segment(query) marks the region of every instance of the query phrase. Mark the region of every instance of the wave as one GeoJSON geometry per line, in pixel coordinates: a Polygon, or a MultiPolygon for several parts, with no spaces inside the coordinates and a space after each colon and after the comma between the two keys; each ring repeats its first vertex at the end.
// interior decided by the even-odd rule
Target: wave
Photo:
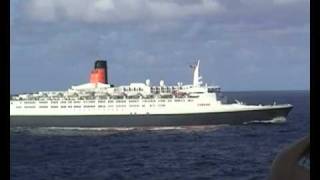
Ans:
{"type": "Polygon", "coordinates": [[[116,131],[128,131],[136,129],[137,128],[130,127],[132,128],[128,127],[128,128],[123,127],[125,128],[105,127],[43,127],[44,129],[53,130],[70,130],[87,131],[111,131],[109,130],[116,131]]]}
{"type": "Polygon", "coordinates": [[[145,131],[164,132],[170,131],[171,132],[191,132],[200,131],[198,132],[205,131],[212,131],[222,128],[220,127],[224,127],[227,125],[212,125],[208,126],[186,126],[164,127],[32,127],[26,128],[28,127],[19,127],[11,128],[11,132],[16,134],[18,133],[40,135],[60,135],[64,136],[85,135],[110,135],[119,133],[130,132],[141,132],[145,131]]]}
{"type": "Polygon", "coordinates": [[[153,127],[151,128],[146,128],[146,129],[154,131],[158,131],[173,130],[178,130],[185,129],[185,127],[153,127]]]}
{"type": "Polygon", "coordinates": [[[260,123],[275,124],[281,124],[286,122],[288,120],[284,117],[276,117],[270,120],[256,120],[243,123],[245,124],[260,123]]]}

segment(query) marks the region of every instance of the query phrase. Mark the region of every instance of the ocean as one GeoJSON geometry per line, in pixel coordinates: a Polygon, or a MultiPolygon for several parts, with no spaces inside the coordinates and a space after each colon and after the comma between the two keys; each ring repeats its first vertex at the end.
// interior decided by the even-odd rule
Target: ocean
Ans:
{"type": "Polygon", "coordinates": [[[269,175],[272,162],[277,154],[288,145],[309,133],[310,123],[309,91],[258,91],[254,92],[224,92],[229,100],[236,99],[251,104],[274,104],[289,103],[294,106],[285,123],[275,122],[257,123],[241,125],[226,125],[197,127],[131,128],[10,128],[10,177],[14,180],[35,180],[49,179],[55,180],[70,179],[85,180],[134,179],[145,180],[154,179],[158,180],[171,179],[188,179],[257,180],[266,179],[269,175]]]}

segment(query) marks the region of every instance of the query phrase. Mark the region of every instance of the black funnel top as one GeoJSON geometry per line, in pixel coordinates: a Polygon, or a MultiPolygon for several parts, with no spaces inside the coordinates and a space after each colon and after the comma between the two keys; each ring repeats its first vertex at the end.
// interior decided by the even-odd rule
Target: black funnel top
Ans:
{"type": "Polygon", "coordinates": [[[97,69],[98,68],[102,68],[106,70],[107,68],[107,61],[105,60],[97,60],[95,63],[95,64],[94,68],[97,69]]]}

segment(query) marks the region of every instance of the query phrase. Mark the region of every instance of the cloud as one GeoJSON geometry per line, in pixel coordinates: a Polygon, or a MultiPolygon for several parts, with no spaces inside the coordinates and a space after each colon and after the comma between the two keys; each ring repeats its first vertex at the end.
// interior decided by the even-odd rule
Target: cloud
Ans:
{"type": "Polygon", "coordinates": [[[309,0],[273,0],[274,4],[281,4],[279,5],[283,4],[287,4],[301,2],[309,2],[309,0]]]}
{"type": "Polygon", "coordinates": [[[28,12],[31,17],[37,18],[37,20],[42,21],[52,21],[56,19],[57,17],[56,12],[55,5],[54,1],[50,0],[43,0],[37,1],[39,0],[33,0],[28,8],[28,12]]]}
{"type": "Polygon", "coordinates": [[[309,3],[309,0],[257,0],[259,1],[255,0],[240,0],[241,3],[255,5],[255,6],[260,5],[264,6],[268,4],[280,5],[284,5],[300,3],[309,3]]]}
{"type": "Polygon", "coordinates": [[[214,0],[203,0],[187,2],[183,1],[159,0],[138,0],[134,1],[130,0],[93,0],[89,1],[85,0],[30,0],[26,7],[26,11],[28,16],[35,21],[52,22],[63,19],[64,20],[73,20],[90,23],[114,23],[136,21],[164,20],[168,20],[186,18],[192,16],[202,16],[214,14],[224,9],[223,8],[220,3],[214,0]]]}
{"type": "Polygon", "coordinates": [[[87,82],[89,69],[96,58],[104,58],[108,60],[111,83],[126,84],[132,81],[150,78],[157,83],[161,78],[174,85],[176,81],[189,82],[192,76],[187,66],[197,58],[201,59],[201,72],[206,83],[212,81],[224,88],[229,90],[244,89],[267,89],[271,87],[282,89],[290,88],[295,89],[308,88],[309,60],[309,5],[307,0],[285,1],[255,0],[149,0],[89,0],[12,0],[10,8],[11,40],[11,81],[13,91],[66,88],[71,84],[87,82]],[[288,84],[288,78],[295,79],[294,83],[288,84]],[[47,81],[54,78],[56,81],[47,81]]]}

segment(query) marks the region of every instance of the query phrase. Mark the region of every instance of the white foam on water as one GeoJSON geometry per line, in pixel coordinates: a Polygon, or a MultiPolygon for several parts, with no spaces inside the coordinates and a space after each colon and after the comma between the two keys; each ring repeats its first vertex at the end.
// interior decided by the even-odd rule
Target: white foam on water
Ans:
{"type": "Polygon", "coordinates": [[[135,128],[131,127],[133,128],[128,128],[122,127],[124,128],[120,127],[118,128],[112,127],[46,127],[46,129],[51,130],[70,130],[87,131],[105,131],[112,130],[121,131],[125,131],[134,130],[135,128]]]}
{"type": "Polygon", "coordinates": [[[174,131],[187,132],[185,133],[191,132],[195,132],[214,131],[226,126],[227,125],[204,125],[202,126],[179,126],[157,127],[44,127],[15,129],[15,131],[25,131],[32,134],[43,135],[62,135],[66,136],[79,135],[107,135],[124,132],[133,131],[150,131],[159,132],[174,131]]]}
{"type": "Polygon", "coordinates": [[[185,128],[189,131],[215,131],[222,128],[229,126],[231,125],[226,124],[222,124],[220,125],[210,125],[194,126],[189,126],[185,128]]]}
{"type": "Polygon", "coordinates": [[[276,117],[271,120],[271,122],[279,123],[280,122],[281,123],[286,122],[287,118],[286,120],[286,117],[280,116],[281,117],[276,117]]]}
{"type": "Polygon", "coordinates": [[[130,131],[134,130],[141,131],[148,130],[155,131],[159,131],[178,130],[200,130],[198,131],[205,130],[214,130],[223,127],[228,126],[226,125],[205,125],[201,126],[175,126],[155,127],[110,127],[43,127],[39,129],[46,130],[55,130],[78,131],[130,131]]]}
{"type": "Polygon", "coordinates": [[[287,119],[285,117],[281,116],[280,117],[276,117],[270,120],[256,120],[248,122],[244,122],[243,124],[258,123],[263,123],[278,124],[285,123],[287,119]]]}
{"type": "Polygon", "coordinates": [[[186,129],[183,127],[155,127],[147,129],[150,130],[157,131],[166,130],[177,130],[186,129]]]}

